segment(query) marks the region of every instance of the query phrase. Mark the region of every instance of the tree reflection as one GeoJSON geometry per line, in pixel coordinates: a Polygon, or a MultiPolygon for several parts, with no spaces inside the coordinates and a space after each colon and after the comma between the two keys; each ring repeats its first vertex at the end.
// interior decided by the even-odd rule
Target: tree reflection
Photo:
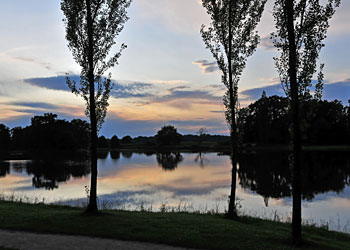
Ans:
{"type": "Polygon", "coordinates": [[[199,163],[200,167],[203,168],[206,166],[209,161],[202,152],[199,152],[197,156],[195,158],[195,162],[198,163],[199,163]]]}
{"type": "MultiPolygon", "coordinates": [[[[240,156],[239,172],[238,170],[240,184],[243,188],[247,188],[261,195],[265,198],[277,198],[290,197],[292,193],[291,172],[288,161],[288,152],[260,152],[253,154],[245,154],[240,156]]],[[[302,176],[302,195],[303,199],[312,200],[317,194],[331,191],[338,192],[342,191],[346,185],[350,185],[350,165],[349,156],[343,152],[304,152],[302,156],[303,165],[302,176]]]]}
{"type": "Polygon", "coordinates": [[[171,171],[176,169],[179,163],[183,160],[183,156],[178,152],[160,152],[156,154],[156,158],[159,166],[161,166],[163,170],[167,171],[169,170],[171,171]]]}
{"type": "Polygon", "coordinates": [[[4,177],[8,174],[10,173],[10,166],[9,162],[1,161],[0,162],[0,178],[3,177],[4,177]]]}
{"type": "Polygon", "coordinates": [[[108,155],[109,151],[104,150],[102,151],[97,151],[97,158],[100,159],[106,159],[108,155]]]}
{"type": "Polygon", "coordinates": [[[132,157],[133,153],[134,152],[128,151],[122,151],[121,153],[124,158],[130,159],[132,157]]]}
{"type": "Polygon", "coordinates": [[[316,153],[308,153],[303,156],[303,161],[307,167],[302,173],[302,179],[303,198],[309,200],[313,199],[316,194],[321,193],[330,192],[328,191],[339,192],[344,190],[345,186],[350,184],[350,159],[349,155],[345,152],[318,152],[316,153]]]}
{"type": "Polygon", "coordinates": [[[58,188],[60,182],[66,182],[72,177],[76,178],[80,178],[89,174],[90,172],[90,168],[85,156],[81,156],[78,158],[68,158],[64,156],[60,155],[55,155],[50,153],[39,156],[34,156],[32,160],[25,163],[24,164],[28,175],[33,175],[32,182],[34,187],[39,188],[44,188],[48,190],[52,190],[58,188]]]}
{"type": "Polygon", "coordinates": [[[111,152],[110,150],[110,155],[113,161],[114,160],[119,160],[120,158],[120,151],[116,151],[112,150],[111,152]]]}

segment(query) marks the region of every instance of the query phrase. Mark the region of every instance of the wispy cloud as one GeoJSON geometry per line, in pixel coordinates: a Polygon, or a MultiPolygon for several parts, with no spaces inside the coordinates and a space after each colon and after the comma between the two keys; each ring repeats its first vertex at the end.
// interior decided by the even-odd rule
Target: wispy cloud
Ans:
{"type": "Polygon", "coordinates": [[[53,110],[58,108],[59,107],[58,105],[42,102],[11,102],[7,104],[21,107],[25,107],[37,109],[43,109],[48,110],[53,109],[53,110]]]}
{"type": "Polygon", "coordinates": [[[140,97],[138,98],[144,97],[148,97],[153,96],[148,90],[153,87],[153,85],[149,83],[136,82],[128,84],[125,84],[125,85],[114,82],[114,87],[111,93],[111,95],[117,98],[121,98],[140,97]]]}
{"type": "Polygon", "coordinates": [[[18,56],[14,56],[13,59],[24,62],[29,63],[36,64],[43,67],[44,68],[48,70],[52,70],[52,64],[48,62],[44,62],[38,59],[27,57],[18,56]]]}
{"type": "Polygon", "coordinates": [[[211,62],[210,62],[207,60],[197,60],[199,61],[194,61],[193,64],[195,64],[199,66],[202,70],[203,73],[211,73],[215,72],[219,70],[219,68],[216,62],[215,61],[211,62]]]}
{"type": "Polygon", "coordinates": [[[50,62],[46,62],[41,59],[35,57],[23,56],[13,55],[13,53],[16,53],[25,51],[29,49],[34,49],[31,47],[20,47],[18,48],[14,48],[0,53],[0,57],[1,57],[7,60],[12,61],[19,63],[22,63],[36,65],[46,69],[47,70],[52,70],[53,67],[51,63],[50,62]]]}
{"type": "MultiPolygon", "coordinates": [[[[222,98],[221,96],[217,96],[213,95],[210,91],[200,90],[190,90],[185,89],[190,87],[188,87],[182,86],[174,88],[168,89],[169,94],[163,96],[153,97],[150,102],[156,102],[158,103],[175,101],[177,100],[181,102],[183,102],[183,100],[188,100],[191,102],[195,102],[199,100],[204,100],[217,102],[221,102],[222,98]]],[[[184,103],[184,105],[189,105],[185,103],[184,103]]]]}

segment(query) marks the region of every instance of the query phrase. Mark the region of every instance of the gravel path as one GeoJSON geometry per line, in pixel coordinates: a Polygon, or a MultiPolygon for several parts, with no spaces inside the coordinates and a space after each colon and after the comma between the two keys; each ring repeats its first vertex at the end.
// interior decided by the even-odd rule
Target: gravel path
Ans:
{"type": "Polygon", "coordinates": [[[40,234],[17,231],[0,230],[0,247],[12,248],[20,250],[91,250],[108,250],[112,249],[131,250],[184,250],[189,248],[172,247],[165,245],[148,243],[125,241],[79,236],[75,236],[51,234],[40,234]]]}

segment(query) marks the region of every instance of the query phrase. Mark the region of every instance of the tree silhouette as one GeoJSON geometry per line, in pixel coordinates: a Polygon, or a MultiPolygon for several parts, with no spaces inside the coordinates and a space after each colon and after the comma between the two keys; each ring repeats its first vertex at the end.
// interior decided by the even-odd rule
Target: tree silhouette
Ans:
{"type": "Polygon", "coordinates": [[[204,140],[204,138],[207,134],[207,132],[206,128],[200,128],[197,133],[198,135],[198,142],[200,146],[204,140]]]}
{"type": "Polygon", "coordinates": [[[111,49],[115,43],[115,37],[121,32],[127,19],[126,8],[130,6],[131,0],[62,0],[61,4],[61,8],[65,16],[66,38],[70,49],[76,62],[80,65],[81,69],[79,86],[67,76],[67,83],[73,93],[82,96],[86,103],[86,115],[90,118],[91,134],[90,142],[91,158],[91,177],[90,198],[87,212],[97,212],[97,157],[96,152],[98,131],[101,126],[106,115],[109,95],[112,87],[110,73],[107,79],[102,76],[107,70],[117,64],[122,50],[126,48],[126,45],[122,44],[119,52],[108,58],[111,49]]]}
{"type": "Polygon", "coordinates": [[[120,142],[119,138],[115,135],[110,139],[110,146],[112,149],[119,148],[120,144],[120,142]]]}
{"type": "Polygon", "coordinates": [[[0,150],[7,150],[9,149],[11,137],[9,128],[3,124],[0,124],[0,150]]]}
{"type": "Polygon", "coordinates": [[[177,130],[174,126],[168,125],[169,126],[164,126],[159,130],[155,136],[156,138],[157,143],[160,145],[175,145],[180,143],[181,141],[181,136],[177,131],[177,130]]]}
{"type": "Polygon", "coordinates": [[[222,72],[222,81],[227,89],[224,98],[224,103],[226,107],[226,118],[230,127],[230,131],[232,152],[231,156],[232,164],[232,182],[228,215],[231,218],[236,217],[235,198],[238,145],[238,137],[236,115],[236,107],[238,103],[238,84],[241,75],[246,63],[247,58],[253,54],[259,41],[259,37],[255,31],[256,26],[260,20],[266,1],[267,0],[202,0],[202,4],[206,9],[211,18],[211,26],[206,31],[204,25],[202,25],[201,34],[206,47],[209,48],[219,67],[222,72]]]}
{"type": "Polygon", "coordinates": [[[239,110],[238,116],[239,116],[238,122],[243,143],[273,144],[287,144],[289,140],[288,129],[289,122],[288,111],[288,102],[287,98],[274,95],[269,97],[263,96],[258,100],[246,107],[239,110]]]}
{"type": "Polygon", "coordinates": [[[131,144],[133,142],[133,138],[132,140],[131,136],[127,136],[129,135],[125,136],[121,139],[121,143],[124,144],[131,144]]]}
{"type": "Polygon", "coordinates": [[[98,148],[108,149],[109,147],[109,143],[107,139],[103,136],[100,136],[98,139],[98,148]]]}
{"type": "MultiPolygon", "coordinates": [[[[292,184],[293,196],[292,236],[295,243],[301,243],[301,169],[302,169],[300,156],[301,152],[301,134],[302,134],[300,110],[304,100],[311,98],[310,89],[312,77],[316,72],[316,63],[320,50],[324,45],[323,41],[329,26],[329,19],[333,16],[335,9],[340,4],[340,0],[327,0],[325,5],[320,4],[320,1],[302,0],[295,1],[287,0],[276,0],[273,13],[275,20],[276,32],[272,34],[275,46],[281,53],[280,57],[275,59],[276,66],[281,79],[282,85],[285,89],[286,94],[290,99],[290,108],[292,120],[291,125],[291,137],[292,151],[290,159],[290,164],[293,170],[292,172],[293,180],[292,184]]],[[[323,64],[321,64],[316,87],[316,91],[315,98],[320,99],[322,94],[323,64]]]]}

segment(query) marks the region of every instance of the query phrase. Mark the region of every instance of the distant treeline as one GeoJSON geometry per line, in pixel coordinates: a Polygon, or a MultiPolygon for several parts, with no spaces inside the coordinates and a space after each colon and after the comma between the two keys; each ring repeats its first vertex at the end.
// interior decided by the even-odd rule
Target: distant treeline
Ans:
{"type": "MultiPolygon", "coordinates": [[[[5,124],[0,124],[0,150],[70,150],[87,149],[89,144],[90,132],[89,134],[90,127],[88,122],[79,119],[75,119],[71,121],[67,121],[62,119],[57,119],[57,114],[47,113],[42,116],[34,116],[31,120],[31,125],[24,127],[16,127],[9,129],[5,124]]],[[[120,139],[115,135],[109,139],[101,135],[98,139],[98,148],[107,149],[117,149],[123,147],[128,147],[136,145],[154,148],[163,144],[163,141],[170,142],[171,145],[183,142],[185,143],[190,142],[196,143],[209,142],[218,143],[222,142],[227,144],[228,140],[227,136],[203,134],[201,135],[180,135],[173,126],[165,126],[160,131],[164,128],[167,133],[170,127],[170,132],[161,137],[156,135],[147,137],[141,136],[133,138],[129,135],[125,136],[120,139]],[[174,132],[179,139],[175,142],[168,140],[167,136],[172,137],[174,132]]]]}
{"type": "MultiPolygon", "coordinates": [[[[288,103],[287,97],[273,96],[267,97],[263,94],[261,98],[247,107],[240,109],[238,119],[239,128],[241,139],[243,143],[256,143],[261,145],[288,144],[290,140],[289,136],[290,122],[288,103]]],[[[302,133],[302,140],[304,145],[343,145],[350,144],[350,111],[349,106],[345,106],[338,100],[330,101],[310,99],[310,100],[302,102],[301,115],[302,119],[300,125],[302,133]]]]}
{"type": "Polygon", "coordinates": [[[58,119],[56,114],[48,113],[41,116],[34,116],[31,120],[31,125],[24,127],[15,127],[11,130],[3,124],[0,124],[0,139],[1,137],[0,149],[5,150],[12,149],[16,150],[41,149],[70,150],[80,148],[87,148],[89,141],[89,131],[90,127],[87,122],[79,119],[75,119],[69,122],[69,121],[58,119]]]}
{"type": "MultiPolygon", "coordinates": [[[[51,150],[65,150],[88,149],[90,124],[83,120],[77,119],[70,121],[58,119],[56,114],[48,113],[41,116],[34,116],[31,120],[31,125],[24,127],[16,127],[11,129],[0,123],[0,150],[36,150],[40,149],[51,150]]],[[[239,110],[238,120],[240,139],[242,144],[273,145],[287,145],[289,141],[289,129],[290,123],[288,101],[287,97],[273,96],[267,97],[263,95],[260,99],[246,107],[239,110]]],[[[320,101],[313,99],[303,102],[301,125],[303,144],[308,145],[350,145],[350,108],[337,101],[320,101]]],[[[133,138],[127,135],[120,139],[116,135],[108,139],[101,135],[98,139],[98,147],[106,149],[131,148],[135,146],[139,147],[154,148],[169,146],[177,146],[193,144],[190,148],[210,148],[217,148],[229,146],[229,136],[213,135],[205,133],[182,135],[178,133],[174,126],[163,126],[155,136],[141,136],[133,138]]]]}

